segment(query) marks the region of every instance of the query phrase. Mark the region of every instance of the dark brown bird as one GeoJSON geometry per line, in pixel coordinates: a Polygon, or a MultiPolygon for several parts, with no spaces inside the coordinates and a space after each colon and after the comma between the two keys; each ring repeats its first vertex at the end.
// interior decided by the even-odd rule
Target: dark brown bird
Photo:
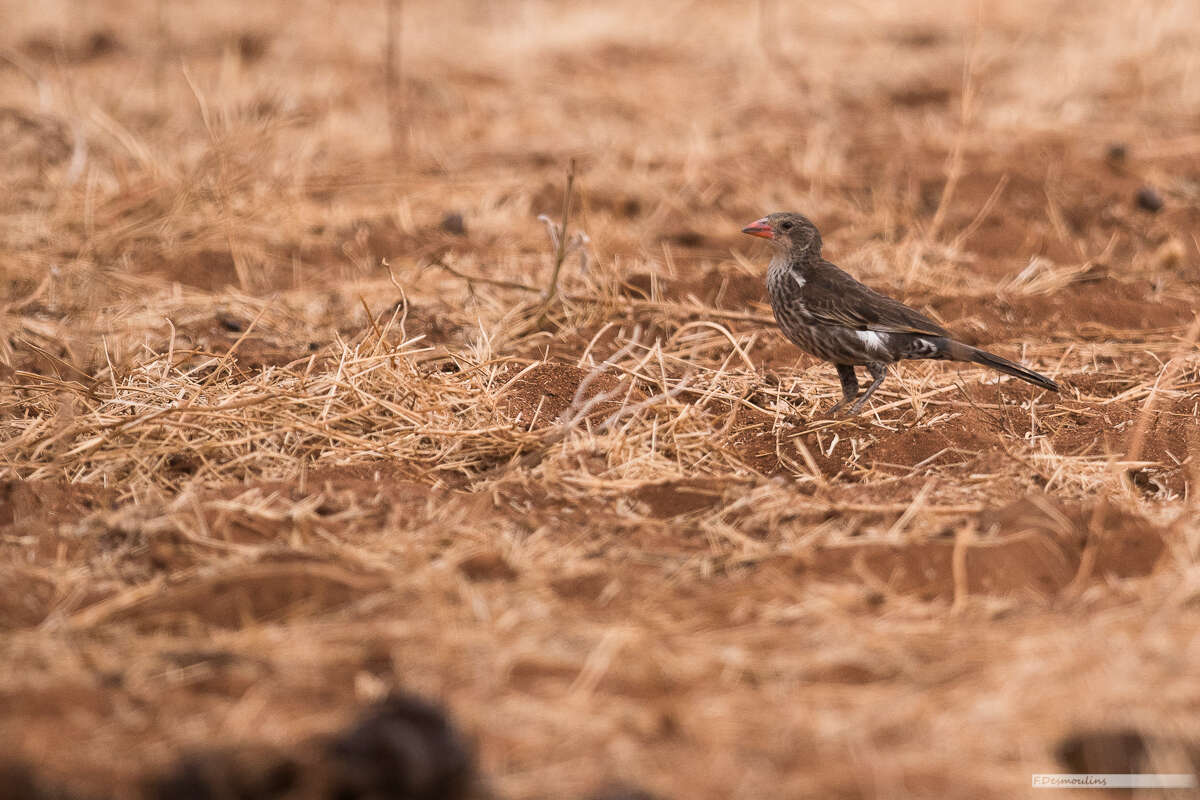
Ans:
{"type": "Polygon", "coordinates": [[[832,414],[857,396],[859,388],[854,366],[864,365],[874,381],[849,409],[851,414],[857,413],[885,379],[887,365],[905,359],[941,359],[981,364],[1051,391],[1061,391],[1056,382],[1020,365],[953,339],[949,332],[919,312],[860,283],[841,269],[821,257],[822,241],[815,224],[797,213],[773,213],[747,226],[742,232],[769,240],[775,252],[767,271],[767,286],[775,318],[784,335],[803,350],[835,364],[845,397],[829,410],[832,414]]]}

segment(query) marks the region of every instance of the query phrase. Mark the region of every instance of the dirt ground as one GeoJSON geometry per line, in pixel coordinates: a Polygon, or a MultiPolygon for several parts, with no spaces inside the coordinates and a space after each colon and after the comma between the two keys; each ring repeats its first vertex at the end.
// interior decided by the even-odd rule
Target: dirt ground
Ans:
{"type": "Polygon", "coordinates": [[[302,748],[396,688],[443,703],[476,750],[487,796],[515,799],[584,797],[622,783],[668,798],[1023,796],[1034,773],[1200,771],[1200,141],[1199,18],[1190,2],[783,3],[412,0],[389,3],[6,3],[0,9],[0,707],[0,750],[51,784],[88,797],[141,798],[146,778],[199,749],[302,748]],[[764,295],[765,247],[738,230],[772,210],[801,210],[822,229],[827,258],[924,311],[969,342],[1029,364],[1065,386],[1059,397],[972,366],[914,362],[898,367],[861,417],[833,420],[822,411],[841,395],[833,369],[799,353],[774,329],[764,295]],[[572,162],[575,168],[563,257],[554,248],[572,162]]]}

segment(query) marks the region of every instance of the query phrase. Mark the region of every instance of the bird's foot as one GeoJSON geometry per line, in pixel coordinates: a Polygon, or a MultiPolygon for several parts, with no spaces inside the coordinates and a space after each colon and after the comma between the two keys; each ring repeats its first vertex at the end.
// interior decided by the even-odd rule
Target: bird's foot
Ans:
{"type": "MultiPolygon", "coordinates": [[[[831,406],[825,414],[829,417],[834,418],[842,416],[842,410],[852,398],[845,398],[831,406]]],[[[851,407],[849,414],[852,415],[857,412],[857,404],[851,407]]]]}

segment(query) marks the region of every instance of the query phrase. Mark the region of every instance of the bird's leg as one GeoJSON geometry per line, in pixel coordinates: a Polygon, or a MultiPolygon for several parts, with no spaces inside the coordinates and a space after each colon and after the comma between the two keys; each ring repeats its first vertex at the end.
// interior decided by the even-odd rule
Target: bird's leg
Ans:
{"type": "Polygon", "coordinates": [[[847,403],[853,400],[857,395],[859,388],[854,366],[847,364],[837,364],[836,367],[843,391],[843,399],[830,408],[828,413],[831,415],[835,414],[847,403]]]}
{"type": "Polygon", "coordinates": [[[873,394],[883,381],[886,376],[887,364],[880,362],[871,362],[866,365],[866,368],[874,380],[864,393],[850,409],[850,414],[857,414],[873,394]]]}

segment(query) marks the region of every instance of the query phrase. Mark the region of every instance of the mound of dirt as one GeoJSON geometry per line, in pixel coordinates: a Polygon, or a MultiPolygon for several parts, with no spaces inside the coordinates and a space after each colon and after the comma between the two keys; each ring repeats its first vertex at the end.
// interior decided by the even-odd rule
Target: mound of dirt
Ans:
{"type": "Polygon", "coordinates": [[[543,363],[519,375],[498,402],[498,410],[516,424],[528,429],[545,428],[562,420],[569,409],[572,415],[583,412],[587,420],[600,421],[620,408],[624,400],[635,402],[646,398],[642,392],[611,372],[592,371],[557,363],[543,363]]]}
{"type": "Polygon", "coordinates": [[[719,504],[730,487],[724,482],[714,479],[694,479],[690,480],[674,480],[641,485],[633,494],[634,498],[646,504],[651,515],[660,518],[669,518],[707,509],[719,504]]]}
{"type": "Polygon", "coordinates": [[[1074,583],[1140,577],[1150,574],[1165,551],[1167,531],[1138,516],[1103,502],[1067,506],[1047,497],[1029,497],[993,511],[981,512],[974,519],[979,534],[960,544],[951,538],[944,541],[850,542],[819,548],[795,560],[796,570],[811,579],[862,582],[886,592],[912,596],[924,600],[951,600],[959,593],[1050,599],[1074,583]]]}

